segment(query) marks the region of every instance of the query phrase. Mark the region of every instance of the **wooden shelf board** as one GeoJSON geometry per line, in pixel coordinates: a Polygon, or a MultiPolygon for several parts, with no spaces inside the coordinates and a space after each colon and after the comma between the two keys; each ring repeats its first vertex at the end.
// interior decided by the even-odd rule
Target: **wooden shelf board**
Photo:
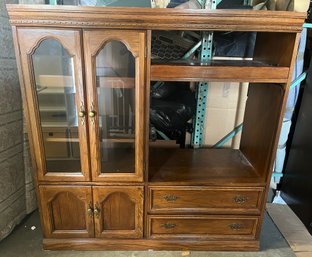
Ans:
{"type": "Polygon", "coordinates": [[[102,88],[134,88],[135,86],[135,78],[129,77],[110,77],[100,76],[98,77],[99,87],[102,88]]]}
{"type": "Polygon", "coordinates": [[[61,122],[52,121],[48,122],[50,121],[41,121],[42,128],[43,127],[52,127],[50,128],[59,127],[65,128],[69,127],[68,128],[70,127],[68,123],[69,122],[63,121],[65,122],[59,121],[61,122]]]}
{"type": "Polygon", "coordinates": [[[61,88],[63,89],[67,87],[70,88],[74,87],[74,80],[72,76],[60,75],[39,75],[39,78],[37,82],[40,85],[47,87],[57,88],[61,88]]]}
{"type": "Polygon", "coordinates": [[[254,168],[245,157],[240,150],[228,149],[176,149],[154,148],[150,147],[149,180],[150,183],[170,184],[219,185],[252,185],[263,186],[265,183],[264,179],[259,176],[254,168]]]}
{"type": "Polygon", "coordinates": [[[192,81],[196,82],[207,81],[220,81],[243,82],[266,83],[287,83],[289,68],[285,67],[243,66],[244,67],[234,66],[205,66],[183,65],[163,65],[151,65],[151,81],[192,81]]]}
{"type": "Polygon", "coordinates": [[[207,61],[207,63],[203,63],[197,60],[182,59],[176,60],[162,59],[158,59],[156,58],[151,60],[151,65],[167,65],[188,66],[216,66],[214,67],[222,66],[220,67],[229,66],[238,66],[249,67],[247,66],[254,67],[276,67],[278,66],[258,61],[252,60],[252,58],[244,58],[246,59],[239,58],[241,59],[230,57],[213,57],[213,59],[207,61]]]}
{"type": "Polygon", "coordinates": [[[50,137],[52,138],[45,138],[45,141],[48,142],[65,142],[63,143],[70,142],[74,142],[79,143],[79,138],[56,138],[50,137]]]}
{"type": "Polygon", "coordinates": [[[135,143],[135,139],[133,138],[105,138],[107,139],[102,139],[101,142],[116,143],[133,143],[133,144],[135,143]]]}
{"type": "Polygon", "coordinates": [[[42,95],[47,94],[65,94],[64,88],[58,87],[46,87],[38,86],[37,89],[37,93],[42,95]]]}
{"type": "MultiPolygon", "coordinates": [[[[62,138],[58,137],[56,138],[52,137],[50,138],[45,138],[45,141],[50,142],[79,142],[79,138],[62,138]]],[[[101,142],[116,143],[134,143],[135,141],[135,139],[102,139],[101,142]]]]}
{"type": "Polygon", "coordinates": [[[40,106],[39,109],[40,111],[45,112],[66,112],[67,110],[65,106],[44,106],[46,107],[40,106]]]}

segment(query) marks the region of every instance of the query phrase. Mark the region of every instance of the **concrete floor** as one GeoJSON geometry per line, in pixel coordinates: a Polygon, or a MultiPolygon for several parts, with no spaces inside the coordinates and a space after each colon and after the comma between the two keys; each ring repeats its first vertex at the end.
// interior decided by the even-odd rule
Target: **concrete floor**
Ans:
{"type": "MultiPolygon", "coordinates": [[[[12,234],[5,239],[0,244],[0,257],[47,257],[45,256],[68,257],[119,257],[175,257],[182,256],[186,253],[179,251],[127,251],[57,251],[43,251],[41,244],[42,236],[38,213],[36,212],[30,215],[14,230],[12,234]],[[33,225],[37,228],[34,230],[30,229],[33,225]]],[[[214,252],[194,251],[190,252],[189,257],[248,257],[252,256],[259,257],[295,257],[295,255],[269,216],[266,215],[261,238],[261,251],[257,252],[214,252]]]]}

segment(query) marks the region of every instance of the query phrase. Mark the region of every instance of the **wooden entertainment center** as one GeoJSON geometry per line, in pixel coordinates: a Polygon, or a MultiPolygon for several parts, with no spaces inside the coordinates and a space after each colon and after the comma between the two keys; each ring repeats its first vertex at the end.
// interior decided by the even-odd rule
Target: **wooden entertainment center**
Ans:
{"type": "Polygon", "coordinates": [[[44,249],[107,250],[237,250],[244,251],[259,250],[259,239],[279,134],[295,61],[300,34],[305,17],[304,13],[243,10],[189,10],[167,9],[22,5],[7,5],[12,27],[20,81],[31,146],[40,214],[44,238],[43,243],[44,249]],[[188,82],[211,81],[250,82],[240,145],[240,149],[176,148],[149,143],[150,81],[179,81],[188,82]],[[257,32],[253,60],[221,61],[212,61],[205,66],[199,62],[163,63],[151,59],[151,39],[153,31],[234,31],[257,32]]]}

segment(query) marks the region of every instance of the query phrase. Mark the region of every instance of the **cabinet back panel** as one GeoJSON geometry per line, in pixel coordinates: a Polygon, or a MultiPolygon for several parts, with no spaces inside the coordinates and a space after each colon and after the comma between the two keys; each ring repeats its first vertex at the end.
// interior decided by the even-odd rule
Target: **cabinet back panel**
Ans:
{"type": "Polygon", "coordinates": [[[288,33],[270,33],[259,32],[257,35],[257,41],[254,52],[254,60],[257,61],[274,64],[281,67],[290,67],[291,63],[293,52],[296,36],[296,34],[288,33]]]}

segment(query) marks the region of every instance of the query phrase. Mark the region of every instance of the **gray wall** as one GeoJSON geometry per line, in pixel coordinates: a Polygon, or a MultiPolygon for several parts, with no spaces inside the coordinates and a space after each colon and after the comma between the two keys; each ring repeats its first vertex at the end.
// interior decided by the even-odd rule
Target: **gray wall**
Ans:
{"type": "MultiPolygon", "coordinates": [[[[0,44],[1,48],[0,53],[0,178],[0,239],[7,235],[13,228],[26,214],[25,185],[25,178],[23,158],[23,139],[22,108],[18,77],[10,27],[5,7],[4,1],[0,1],[0,44]]],[[[11,3],[18,2],[17,1],[6,1],[11,3]]]]}
{"type": "Polygon", "coordinates": [[[27,135],[23,127],[23,116],[22,103],[18,78],[16,63],[13,46],[11,29],[8,18],[5,6],[5,2],[10,3],[18,3],[18,0],[1,0],[0,3],[0,100],[0,240],[9,234],[15,226],[24,218],[26,214],[36,209],[35,194],[31,172],[31,166],[29,156],[27,135]]]}

